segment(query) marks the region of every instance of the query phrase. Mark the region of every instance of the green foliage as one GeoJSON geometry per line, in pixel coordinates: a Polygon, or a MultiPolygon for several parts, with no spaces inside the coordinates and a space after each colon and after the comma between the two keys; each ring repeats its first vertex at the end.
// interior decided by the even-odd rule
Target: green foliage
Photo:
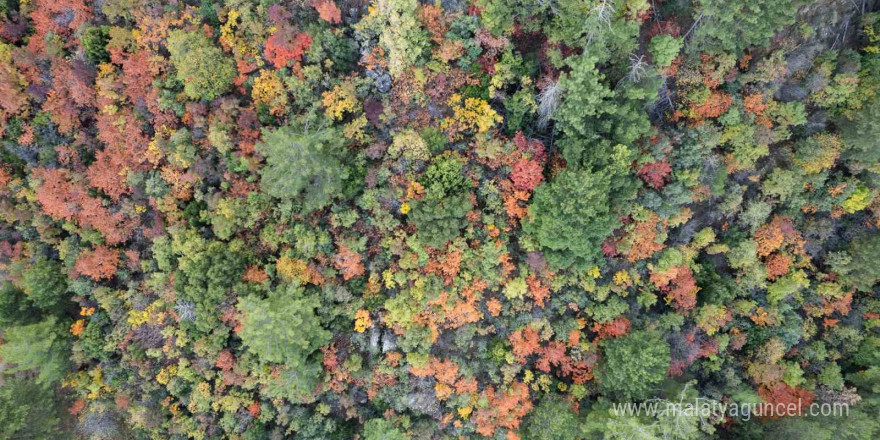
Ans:
{"type": "Polygon", "coordinates": [[[61,423],[62,419],[66,419],[66,409],[52,388],[39,385],[30,378],[20,377],[6,377],[0,387],[0,437],[7,439],[64,439],[71,438],[70,433],[62,429],[61,423]]]}
{"type": "Polygon", "coordinates": [[[110,41],[109,28],[106,26],[89,27],[84,31],[81,40],[85,52],[86,58],[94,64],[98,64],[108,62],[110,58],[109,53],[106,48],[107,44],[110,41]]]}
{"type": "Polygon", "coordinates": [[[606,393],[628,400],[639,400],[650,397],[655,388],[665,378],[670,362],[670,347],[658,332],[638,331],[625,337],[607,340],[603,342],[604,354],[603,362],[597,376],[601,387],[606,393]]]}
{"type": "Polygon", "coordinates": [[[568,267],[585,268],[597,264],[601,258],[600,245],[620,223],[618,218],[611,210],[609,194],[611,183],[609,174],[597,174],[587,170],[578,171],[565,169],[550,182],[540,184],[536,190],[530,209],[529,217],[523,222],[523,230],[535,237],[549,263],[556,268],[564,268],[568,267]]]}
{"type": "Polygon", "coordinates": [[[681,50],[683,45],[682,38],[673,36],[666,34],[661,34],[652,38],[649,44],[648,49],[651,54],[654,61],[659,67],[666,67],[670,66],[681,50]]]}
{"type": "Polygon", "coordinates": [[[367,421],[364,425],[364,429],[363,436],[364,440],[409,440],[410,437],[391,424],[391,423],[384,419],[376,418],[367,421]]]}
{"type": "Polygon", "coordinates": [[[243,342],[254,355],[262,362],[283,364],[289,368],[296,369],[308,364],[308,357],[320,347],[329,342],[331,334],[322,327],[315,310],[319,304],[315,297],[305,294],[302,288],[291,285],[274,291],[265,299],[252,295],[240,299],[238,309],[243,315],[240,336],[243,342]]]}
{"type": "Polygon", "coordinates": [[[167,47],[170,54],[170,59],[175,68],[178,81],[183,84],[185,94],[190,98],[196,100],[212,100],[220,96],[228,90],[235,76],[235,67],[232,61],[202,33],[193,31],[174,30],[169,34],[167,47]]]}
{"type": "Polygon", "coordinates": [[[418,235],[421,241],[430,246],[437,248],[443,247],[446,242],[459,235],[461,230],[467,223],[465,216],[473,206],[466,194],[459,194],[445,195],[440,192],[428,192],[422,200],[416,200],[411,203],[411,211],[409,215],[409,219],[419,232],[418,235]]]}
{"type": "Polygon", "coordinates": [[[40,309],[50,311],[62,306],[67,303],[66,293],[67,289],[67,277],[62,271],[62,267],[57,261],[46,259],[39,259],[24,273],[23,280],[24,290],[32,304],[40,309]]]}
{"type": "Polygon", "coordinates": [[[331,128],[315,129],[300,131],[289,125],[273,130],[264,130],[263,139],[257,146],[257,151],[266,157],[267,164],[261,171],[261,186],[268,195],[281,199],[302,199],[304,212],[310,212],[327,206],[333,199],[342,195],[346,180],[351,173],[344,163],[346,139],[336,130],[331,128]]]}
{"type": "Polygon", "coordinates": [[[15,365],[4,370],[4,374],[13,374],[26,371],[33,371],[37,373],[35,381],[42,386],[51,387],[61,380],[68,369],[68,345],[65,339],[66,328],[62,327],[54,317],[49,317],[37,323],[6,328],[3,337],[5,342],[0,347],[0,353],[5,363],[15,365]]]}
{"type": "Polygon", "coordinates": [[[880,271],[877,270],[877,261],[880,261],[880,235],[871,235],[869,236],[857,237],[851,244],[848,251],[850,258],[849,262],[844,267],[846,271],[844,280],[861,291],[871,291],[873,287],[880,279],[880,271]]]}
{"type": "Polygon", "coordinates": [[[838,122],[838,126],[844,141],[849,149],[844,154],[845,158],[862,167],[874,165],[880,160],[880,151],[877,147],[876,141],[880,136],[880,99],[876,99],[854,115],[852,119],[844,119],[838,122]]]}
{"type": "Polygon", "coordinates": [[[692,44],[694,50],[731,53],[737,55],[749,46],[765,46],[778,29],[794,23],[799,0],[744,0],[733,3],[722,0],[698,0],[693,17],[699,23],[695,31],[692,44]]]}
{"type": "Polygon", "coordinates": [[[577,417],[571,410],[571,404],[559,399],[548,396],[537,405],[528,418],[523,429],[522,436],[523,440],[568,440],[578,438],[580,431],[577,417]]]}

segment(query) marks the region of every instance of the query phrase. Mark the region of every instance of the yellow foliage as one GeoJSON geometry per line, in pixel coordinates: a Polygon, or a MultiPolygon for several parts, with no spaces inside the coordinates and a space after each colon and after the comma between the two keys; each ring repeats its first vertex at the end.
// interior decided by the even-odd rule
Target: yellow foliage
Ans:
{"type": "Polygon", "coordinates": [[[322,103],[326,109],[325,112],[326,116],[334,120],[341,119],[345,112],[354,112],[358,105],[358,101],[354,83],[350,81],[346,81],[339,85],[336,85],[332,91],[327,91],[322,94],[322,103]]]}
{"type": "Polygon", "coordinates": [[[289,282],[296,281],[302,282],[309,278],[307,274],[308,268],[306,262],[302,260],[295,260],[283,255],[276,263],[276,268],[278,273],[284,280],[289,282]]]}
{"type": "Polygon", "coordinates": [[[632,281],[629,274],[625,270],[621,270],[614,274],[613,280],[614,284],[618,286],[625,287],[630,285],[632,281]]]}
{"type": "Polygon", "coordinates": [[[363,333],[366,329],[372,327],[372,321],[369,314],[369,311],[363,309],[356,311],[355,319],[355,323],[354,327],[355,331],[359,333],[363,333]]]}
{"type": "Polygon", "coordinates": [[[263,69],[260,74],[254,81],[252,92],[252,97],[255,102],[265,104],[273,115],[281,115],[286,113],[286,107],[288,103],[288,96],[283,84],[274,71],[263,69]]]}
{"type": "Polygon", "coordinates": [[[480,133],[488,132],[496,123],[501,123],[503,119],[485,100],[478,98],[466,98],[462,105],[462,99],[460,95],[456,94],[449,99],[449,105],[453,107],[454,116],[443,121],[442,127],[456,131],[474,130],[480,133]]]}

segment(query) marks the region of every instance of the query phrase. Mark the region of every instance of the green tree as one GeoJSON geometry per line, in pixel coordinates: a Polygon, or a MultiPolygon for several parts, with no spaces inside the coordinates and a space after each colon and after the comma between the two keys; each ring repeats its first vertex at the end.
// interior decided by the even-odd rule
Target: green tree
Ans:
{"type": "Polygon", "coordinates": [[[696,28],[693,39],[692,48],[696,51],[720,52],[738,54],[750,46],[765,45],[778,30],[794,23],[800,0],[744,0],[733,2],[722,0],[698,0],[695,11],[696,28]]]}
{"type": "Polygon", "coordinates": [[[843,119],[838,122],[838,128],[848,149],[844,154],[844,158],[863,167],[874,165],[880,160],[880,148],[877,148],[877,141],[880,137],[880,99],[876,99],[868,104],[860,111],[854,114],[853,119],[843,119]]]}
{"type": "Polygon", "coordinates": [[[385,419],[376,418],[367,421],[364,425],[364,429],[363,436],[364,440],[409,440],[410,436],[401,431],[385,419]]]}
{"type": "Polygon", "coordinates": [[[177,73],[177,79],[184,85],[184,93],[190,98],[196,100],[213,100],[227,91],[235,77],[236,70],[232,61],[202,33],[193,31],[174,30],[169,34],[167,47],[170,54],[170,59],[177,73]]]}
{"type": "Polygon", "coordinates": [[[571,404],[549,394],[530,414],[525,424],[522,434],[523,440],[569,440],[578,438],[580,431],[577,416],[571,411],[571,404]]]}
{"type": "Polygon", "coordinates": [[[645,331],[637,331],[625,337],[607,340],[603,343],[604,353],[604,358],[597,375],[602,391],[607,395],[630,400],[639,400],[649,397],[653,389],[664,380],[671,361],[670,348],[660,333],[645,331]]]}
{"type": "Polygon", "coordinates": [[[49,317],[38,323],[12,327],[5,329],[3,336],[5,342],[0,348],[0,355],[4,362],[15,366],[5,370],[6,375],[26,371],[37,371],[36,382],[41,385],[49,386],[61,380],[68,368],[68,344],[65,338],[66,328],[60,325],[54,317],[49,317]]]}
{"type": "Polygon", "coordinates": [[[265,299],[252,295],[240,299],[238,307],[243,316],[240,337],[250,352],[263,362],[284,364],[288,367],[294,369],[306,364],[308,356],[330,341],[331,333],[322,327],[315,310],[320,304],[317,298],[305,294],[302,288],[291,285],[273,292],[265,299]]]}
{"type": "Polygon", "coordinates": [[[670,66],[681,50],[682,46],[682,38],[666,34],[661,34],[652,38],[649,44],[648,49],[655,63],[661,67],[666,67],[670,66]]]}
{"type": "Polygon", "coordinates": [[[621,222],[611,208],[611,179],[608,173],[599,174],[586,170],[577,170],[565,169],[552,182],[544,183],[537,187],[528,217],[523,221],[523,230],[527,233],[533,235],[541,247],[548,262],[555,268],[586,268],[597,263],[601,257],[601,244],[621,222]]]}
{"type": "Polygon", "coordinates": [[[284,199],[298,198],[302,196],[304,210],[308,212],[325,207],[336,197],[343,193],[346,180],[349,176],[349,169],[344,163],[346,139],[337,129],[327,128],[299,131],[288,125],[274,130],[263,130],[263,140],[256,147],[258,152],[266,156],[266,165],[261,171],[261,186],[266,193],[273,197],[284,199]]]}
{"type": "Polygon", "coordinates": [[[844,277],[846,281],[859,290],[865,292],[870,292],[874,286],[880,279],[880,271],[877,267],[877,262],[880,261],[880,235],[873,234],[871,235],[859,237],[853,240],[848,251],[850,258],[849,262],[843,267],[847,272],[844,277]]]}
{"type": "Polygon", "coordinates": [[[46,259],[40,259],[25,271],[23,278],[24,290],[33,305],[44,310],[52,310],[56,309],[66,302],[67,280],[66,276],[62,271],[62,267],[57,261],[46,259]]]}
{"type": "Polygon", "coordinates": [[[66,409],[52,388],[39,385],[34,380],[24,377],[7,377],[0,387],[0,437],[11,440],[52,439],[66,439],[71,437],[70,433],[61,429],[60,424],[66,413],[66,409]]]}

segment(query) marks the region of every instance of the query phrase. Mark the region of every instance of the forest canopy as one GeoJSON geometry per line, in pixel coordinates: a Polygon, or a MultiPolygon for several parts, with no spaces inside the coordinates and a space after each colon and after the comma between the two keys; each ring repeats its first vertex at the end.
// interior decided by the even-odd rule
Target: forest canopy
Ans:
{"type": "Polygon", "coordinates": [[[880,0],[156,0],[0,0],[0,439],[187,440],[316,440],[859,439],[880,437],[880,0]],[[781,413],[728,411],[722,408],[786,408],[781,413]],[[688,412],[685,404],[711,406],[712,414],[688,412]],[[624,405],[654,409],[634,415],[624,405]]]}

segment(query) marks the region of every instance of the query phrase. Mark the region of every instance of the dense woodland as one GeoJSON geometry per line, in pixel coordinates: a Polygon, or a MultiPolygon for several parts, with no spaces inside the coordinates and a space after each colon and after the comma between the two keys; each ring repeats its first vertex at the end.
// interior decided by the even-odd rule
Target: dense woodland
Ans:
{"type": "Polygon", "coordinates": [[[880,435],[880,17],[878,2],[861,0],[399,0],[0,0],[0,438],[9,439],[532,439],[877,439],[880,435]],[[627,416],[613,412],[613,402],[676,402],[699,397],[713,402],[846,403],[848,417],[704,417],[692,414],[627,416]]]}

